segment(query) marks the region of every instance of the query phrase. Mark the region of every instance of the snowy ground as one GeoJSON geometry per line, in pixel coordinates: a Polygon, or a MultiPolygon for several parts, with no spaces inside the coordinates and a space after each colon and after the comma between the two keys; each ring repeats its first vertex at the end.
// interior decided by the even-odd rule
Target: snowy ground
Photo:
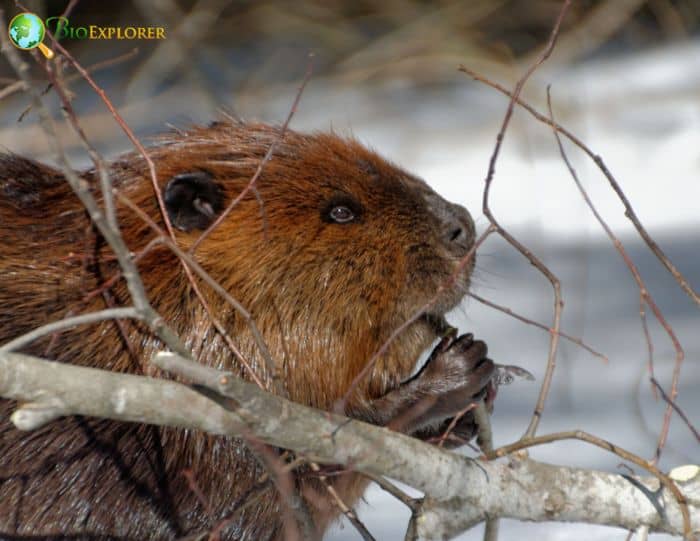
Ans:
{"type": "MultiPolygon", "coordinates": [[[[540,433],[580,427],[649,458],[653,454],[664,405],[653,400],[645,376],[646,349],[639,319],[639,294],[629,273],[584,204],[557,153],[551,131],[521,111],[516,114],[498,163],[491,205],[500,222],[542,258],[561,279],[566,304],[562,329],[581,338],[611,358],[606,366],[585,351],[565,342],[561,344],[559,363],[540,433]]],[[[544,68],[536,74],[524,96],[544,112],[544,88],[551,82],[557,118],[605,159],[649,231],[697,290],[700,286],[700,41],[682,47],[588,63],[578,68],[544,68]]],[[[311,81],[292,125],[296,130],[332,129],[354,135],[414,173],[421,175],[446,197],[470,208],[482,230],[486,223],[480,212],[483,178],[506,103],[502,96],[465,78],[464,84],[442,89],[416,90],[409,83],[371,89],[311,81]]],[[[589,160],[574,148],[568,147],[572,160],[597,207],[628,248],[654,296],[680,338],[686,353],[678,403],[698,427],[700,421],[700,319],[698,309],[639,241],[607,183],[589,160]]],[[[549,284],[518,253],[496,238],[486,243],[479,254],[474,291],[543,323],[551,320],[552,293],[549,284]]],[[[523,365],[541,381],[548,347],[548,335],[471,301],[453,313],[452,322],[486,340],[493,358],[502,363],[523,365]]],[[[175,89],[151,100],[128,100],[122,110],[128,122],[141,134],[153,133],[167,120],[182,125],[212,117],[191,89],[175,89]]],[[[497,445],[519,438],[526,426],[538,391],[538,383],[516,382],[501,389],[493,420],[497,445]]],[[[502,540],[626,539],[622,530],[553,524],[525,524],[504,520],[502,540]]],[[[408,512],[380,490],[370,490],[359,514],[378,540],[403,539],[408,512]]],[[[580,443],[561,443],[532,450],[532,457],[554,463],[615,470],[621,460],[580,443]]],[[[237,97],[228,105],[245,117],[282,122],[293,98],[294,88],[263,95],[237,97]]],[[[0,145],[17,152],[46,156],[44,141],[35,128],[18,126],[13,121],[19,108],[8,106],[1,111],[0,145]]],[[[676,417],[661,465],[666,468],[700,460],[700,445],[676,417]]],[[[674,351],[656,323],[652,322],[657,374],[665,386],[669,381],[674,351]]],[[[329,532],[327,541],[361,539],[350,525],[329,532]]],[[[94,121],[88,133],[103,133],[107,114],[95,112],[82,117],[94,121]]],[[[102,142],[109,150],[129,148],[122,138],[102,142]]],[[[480,528],[463,535],[464,540],[481,539],[480,528]]]]}

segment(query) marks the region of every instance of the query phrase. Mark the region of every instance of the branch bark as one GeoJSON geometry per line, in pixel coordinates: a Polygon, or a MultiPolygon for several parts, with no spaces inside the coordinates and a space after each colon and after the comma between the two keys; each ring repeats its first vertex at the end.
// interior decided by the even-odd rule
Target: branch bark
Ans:
{"type": "MultiPolygon", "coordinates": [[[[545,464],[526,459],[511,459],[508,463],[477,461],[457,455],[389,430],[309,408],[263,391],[253,385],[219,372],[218,391],[225,389],[227,397],[209,390],[204,394],[191,387],[168,380],[122,374],[48,361],[21,354],[3,352],[0,356],[0,396],[25,402],[13,413],[12,420],[21,429],[32,429],[59,415],[90,415],[124,421],[198,429],[229,436],[253,435],[262,442],[292,450],[318,463],[343,465],[371,476],[389,476],[424,492],[426,497],[416,522],[420,540],[447,539],[488,518],[498,517],[532,520],[572,521],[615,526],[632,529],[645,524],[652,531],[682,535],[684,528],[678,501],[655,478],[631,476],[545,464]]],[[[700,528],[700,473],[678,485],[686,500],[695,532],[700,528]]]]}

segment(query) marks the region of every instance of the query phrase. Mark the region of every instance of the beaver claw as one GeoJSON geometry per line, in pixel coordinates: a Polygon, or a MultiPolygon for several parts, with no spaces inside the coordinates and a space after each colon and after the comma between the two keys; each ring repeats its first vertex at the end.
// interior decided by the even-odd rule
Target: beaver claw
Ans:
{"type": "Polygon", "coordinates": [[[476,426],[472,409],[481,400],[486,400],[487,408],[491,411],[496,388],[493,380],[497,372],[496,365],[487,356],[487,346],[483,341],[475,340],[471,333],[456,337],[454,333],[448,333],[434,349],[425,365],[415,376],[384,396],[372,402],[372,413],[367,420],[428,440],[439,437],[450,425],[452,434],[461,440],[468,440],[476,434],[476,426]]]}
{"type": "Polygon", "coordinates": [[[470,410],[470,406],[475,405],[483,399],[487,398],[487,405],[491,410],[495,393],[495,386],[492,382],[497,370],[493,361],[487,358],[487,345],[482,341],[474,339],[473,334],[469,333],[456,338],[447,336],[437,345],[423,368],[415,378],[419,382],[420,394],[432,398],[432,405],[421,415],[415,428],[422,438],[432,431],[438,433],[445,421],[449,422],[457,415],[461,416],[454,428],[461,436],[465,427],[473,425],[473,414],[470,410]]]}

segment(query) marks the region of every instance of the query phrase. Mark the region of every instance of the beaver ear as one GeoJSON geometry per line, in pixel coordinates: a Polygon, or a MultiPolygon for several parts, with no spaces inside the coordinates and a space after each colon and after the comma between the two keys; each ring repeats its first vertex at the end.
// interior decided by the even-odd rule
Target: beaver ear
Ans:
{"type": "Polygon", "coordinates": [[[187,232],[197,229],[205,230],[223,209],[223,195],[221,187],[215,183],[212,175],[203,171],[196,171],[176,175],[166,185],[164,193],[164,200],[167,212],[172,224],[179,229],[187,232]]]}

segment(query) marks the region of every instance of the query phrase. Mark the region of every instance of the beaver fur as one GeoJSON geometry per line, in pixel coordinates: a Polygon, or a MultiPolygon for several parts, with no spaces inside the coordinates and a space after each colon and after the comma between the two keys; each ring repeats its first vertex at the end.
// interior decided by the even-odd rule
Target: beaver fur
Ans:
{"type": "MultiPolygon", "coordinates": [[[[327,411],[344,396],[355,377],[394,330],[434,297],[474,242],[474,225],[466,209],[443,200],[422,181],[352,140],[328,133],[302,134],[288,130],[257,182],[258,197],[246,196],[196,250],[196,260],[250,311],[266,342],[289,399],[327,411]]],[[[79,417],[62,418],[28,434],[15,430],[8,420],[15,403],[0,399],[0,539],[171,539],[205,534],[223,523],[222,538],[241,540],[278,539],[283,536],[279,496],[242,440],[182,430],[79,417]],[[208,503],[204,508],[193,491],[193,481],[208,503]]],[[[106,308],[106,295],[89,295],[119,270],[113,256],[61,174],[50,167],[12,154],[0,156],[0,344],[60,317],[106,308]]],[[[348,400],[345,414],[384,426],[427,398],[432,400],[429,410],[400,429],[425,439],[436,436],[486,386],[494,370],[483,343],[465,336],[437,348],[422,371],[411,377],[417,359],[438,337],[437,321],[463,297],[469,287],[470,264],[430,310],[398,336],[348,400]]],[[[266,125],[226,120],[160,137],[149,150],[180,245],[186,249],[247,184],[279,131],[266,125]]],[[[138,265],[152,306],[177,330],[198,361],[250,378],[208,319],[176,257],[160,245],[138,258],[138,265]]],[[[61,361],[129,373],[153,373],[146,361],[163,346],[141,323],[123,322],[124,334],[113,320],[43,337],[21,351],[61,361]]],[[[145,160],[135,152],[118,157],[109,167],[114,186],[162,224],[145,160]]],[[[256,373],[265,383],[271,380],[251,332],[243,318],[213,292],[202,286],[210,305],[256,373]]],[[[118,217],[127,246],[137,255],[155,235],[133,212],[119,204],[118,217]]],[[[320,535],[339,512],[321,490],[308,499],[320,535]]],[[[354,473],[332,478],[341,497],[351,506],[357,502],[368,482],[354,473]]],[[[130,304],[122,279],[107,291],[111,305],[130,304]]],[[[468,439],[474,433],[473,417],[468,413],[458,422],[454,432],[468,439]]],[[[98,197],[96,171],[81,173],[98,197]]]]}

